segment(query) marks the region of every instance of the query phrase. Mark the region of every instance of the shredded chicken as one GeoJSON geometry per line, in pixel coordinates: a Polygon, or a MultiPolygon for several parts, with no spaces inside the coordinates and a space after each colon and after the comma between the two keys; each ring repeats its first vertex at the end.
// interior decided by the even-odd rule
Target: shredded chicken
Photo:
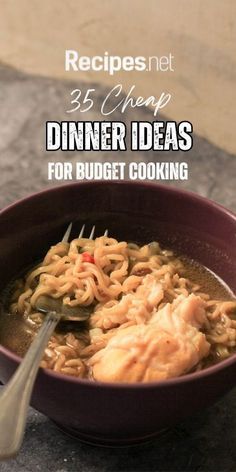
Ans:
{"type": "Polygon", "coordinates": [[[205,336],[199,329],[204,323],[206,318],[204,303],[201,298],[192,294],[186,298],[180,296],[171,304],[167,304],[160,310],[154,314],[147,324],[142,323],[121,329],[108,341],[106,347],[97,352],[89,361],[94,379],[102,381],[129,382],[145,382],[159,380],[163,380],[181,375],[188,372],[204,357],[208,355],[210,347],[205,336]]]}
{"type": "Polygon", "coordinates": [[[91,327],[96,328],[110,329],[123,324],[128,321],[133,320],[138,324],[147,322],[150,318],[153,310],[160,303],[164,296],[164,292],[161,284],[157,281],[153,275],[149,274],[143,280],[135,292],[123,296],[121,300],[110,307],[110,306],[103,305],[97,309],[91,317],[91,327]]]}
{"type": "Polygon", "coordinates": [[[172,304],[168,303],[160,310],[155,312],[151,318],[150,323],[158,322],[159,326],[168,331],[173,330],[173,323],[179,323],[180,321],[184,321],[188,324],[195,327],[195,328],[199,329],[205,324],[207,320],[206,313],[206,304],[200,297],[193,294],[191,294],[187,297],[180,295],[174,300],[172,304]]]}

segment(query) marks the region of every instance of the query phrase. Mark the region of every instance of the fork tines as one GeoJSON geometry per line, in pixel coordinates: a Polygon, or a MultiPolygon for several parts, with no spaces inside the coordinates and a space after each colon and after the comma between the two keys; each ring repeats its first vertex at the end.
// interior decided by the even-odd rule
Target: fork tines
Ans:
{"type": "MultiPolygon", "coordinates": [[[[72,223],[70,223],[62,239],[62,242],[68,242],[71,233],[72,227],[72,223]]],[[[83,237],[85,229],[85,225],[84,223],[81,229],[78,237],[79,239],[83,237]]],[[[92,228],[92,229],[88,238],[88,239],[92,239],[94,238],[95,230],[95,224],[92,228]]],[[[104,233],[104,236],[108,237],[108,230],[106,229],[104,233]]]]}

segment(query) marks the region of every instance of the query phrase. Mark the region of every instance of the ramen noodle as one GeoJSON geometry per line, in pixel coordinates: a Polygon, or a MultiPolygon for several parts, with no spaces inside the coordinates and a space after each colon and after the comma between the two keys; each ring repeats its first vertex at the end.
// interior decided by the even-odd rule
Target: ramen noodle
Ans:
{"type": "Polygon", "coordinates": [[[62,322],[51,338],[45,351],[41,366],[63,374],[100,381],[129,382],[143,382],[163,380],[198,370],[229,356],[235,351],[236,341],[236,301],[228,292],[222,297],[212,297],[204,283],[197,283],[189,274],[189,264],[169,250],[163,250],[156,241],[142,246],[104,236],[92,240],[83,238],[75,239],[69,243],[61,242],[49,249],[43,261],[16,283],[9,310],[12,316],[25,322],[32,339],[43,321],[44,315],[37,310],[37,303],[42,297],[59,302],[68,312],[90,310],[90,317],[84,322],[62,322]]]}

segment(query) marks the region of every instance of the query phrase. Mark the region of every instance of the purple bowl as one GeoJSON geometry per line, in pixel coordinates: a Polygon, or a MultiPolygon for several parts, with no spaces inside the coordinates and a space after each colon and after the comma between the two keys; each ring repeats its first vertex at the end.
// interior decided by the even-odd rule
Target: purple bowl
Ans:
{"type": "MultiPolygon", "coordinates": [[[[0,213],[0,290],[24,268],[33,263],[47,250],[48,246],[58,241],[69,222],[74,221],[74,237],[84,221],[90,226],[95,223],[98,235],[108,227],[110,235],[125,240],[142,242],[156,240],[200,262],[219,275],[229,286],[232,290],[236,292],[236,217],[223,207],[193,194],[164,186],[125,182],[116,183],[90,182],[62,186],[33,195],[12,205],[0,213]]],[[[48,370],[40,369],[33,392],[31,404],[58,424],[61,428],[83,440],[99,444],[114,445],[131,444],[148,439],[187,416],[212,403],[236,384],[236,354],[228,359],[202,371],[166,381],[146,384],[123,384],[92,382],[58,374],[48,370]]],[[[7,382],[20,362],[20,358],[0,345],[0,381],[7,382]]]]}

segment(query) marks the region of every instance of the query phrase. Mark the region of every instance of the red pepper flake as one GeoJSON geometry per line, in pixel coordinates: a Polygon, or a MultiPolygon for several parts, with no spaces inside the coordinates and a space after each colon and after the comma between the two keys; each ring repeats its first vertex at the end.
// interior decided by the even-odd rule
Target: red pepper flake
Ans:
{"type": "Polygon", "coordinates": [[[82,253],[83,262],[95,263],[94,257],[89,253],[87,252],[83,252],[85,253],[82,253]]]}

